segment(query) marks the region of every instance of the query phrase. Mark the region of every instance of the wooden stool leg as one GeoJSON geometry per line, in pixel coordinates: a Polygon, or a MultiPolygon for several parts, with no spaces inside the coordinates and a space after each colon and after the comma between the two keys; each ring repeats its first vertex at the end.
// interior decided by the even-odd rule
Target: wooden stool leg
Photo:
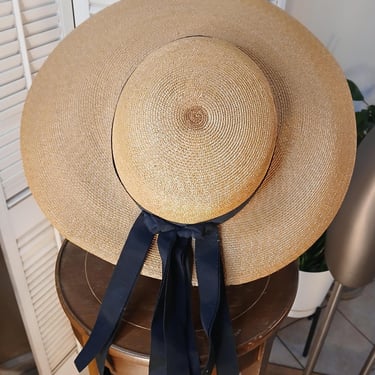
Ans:
{"type": "Polygon", "coordinates": [[[274,338],[276,336],[272,336],[266,341],[243,357],[247,357],[250,363],[248,365],[244,360],[244,358],[240,358],[240,366],[241,370],[240,375],[266,375],[266,370],[270,355],[274,338]],[[249,355],[256,355],[256,358],[250,359],[249,355]]]}
{"type": "Polygon", "coordinates": [[[260,370],[259,375],[266,375],[266,371],[273,344],[275,336],[277,335],[274,335],[266,341],[264,345],[264,349],[263,356],[261,360],[261,366],[260,370]]]}
{"type": "Polygon", "coordinates": [[[264,349],[264,344],[262,344],[257,348],[255,349],[257,357],[256,360],[251,363],[247,366],[245,367],[241,367],[240,375],[260,375],[261,373],[261,361],[263,357],[264,349]]]}

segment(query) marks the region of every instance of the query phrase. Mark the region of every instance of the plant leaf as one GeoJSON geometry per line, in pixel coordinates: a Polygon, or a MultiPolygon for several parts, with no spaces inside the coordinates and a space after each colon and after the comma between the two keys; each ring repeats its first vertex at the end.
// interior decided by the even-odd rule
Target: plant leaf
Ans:
{"type": "Polygon", "coordinates": [[[368,121],[374,124],[375,122],[375,105],[369,105],[368,108],[368,121]]]}
{"type": "Polygon", "coordinates": [[[362,128],[363,124],[365,124],[368,120],[368,110],[366,109],[364,109],[359,112],[356,112],[355,115],[357,127],[357,132],[360,132],[362,128]]]}
{"type": "Polygon", "coordinates": [[[353,101],[363,101],[364,99],[364,97],[361,92],[357,85],[352,81],[348,79],[347,78],[347,83],[348,83],[351,94],[353,101]]]}
{"type": "Polygon", "coordinates": [[[299,257],[299,269],[303,271],[310,272],[317,272],[326,271],[328,268],[325,261],[325,239],[326,233],[323,233],[323,235],[304,253],[299,257]]]}
{"type": "Polygon", "coordinates": [[[356,120],[357,134],[357,145],[359,145],[363,139],[367,134],[369,125],[368,118],[369,114],[367,109],[363,109],[362,111],[358,112],[355,113],[356,120]]]}

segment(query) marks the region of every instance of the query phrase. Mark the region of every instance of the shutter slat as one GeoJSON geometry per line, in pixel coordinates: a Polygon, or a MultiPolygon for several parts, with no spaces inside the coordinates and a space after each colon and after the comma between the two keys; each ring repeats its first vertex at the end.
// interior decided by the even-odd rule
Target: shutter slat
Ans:
{"type": "Polygon", "coordinates": [[[23,78],[11,82],[0,87],[0,100],[4,99],[5,97],[10,96],[17,93],[18,92],[23,90],[26,89],[26,81],[24,77],[21,77],[23,78]]]}
{"type": "Polygon", "coordinates": [[[41,274],[31,282],[29,283],[29,287],[35,295],[39,293],[43,293],[44,290],[46,286],[50,284],[54,284],[54,275],[53,271],[54,269],[53,265],[51,266],[49,270],[41,274]]]}
{"type": "Polygon", "coordinates": [[[56,2],[53,0],[20,0],[20,5],[22,10],[27,9],[37,8],[47,4],[50,4],[56,2]]]}
{"type": "Polygon", "coordinates": [[[37,262],[31,266],[26,270],[25,269],[25,274],[28,279],[32,283],[36,277],[37,279],[40,272],[40,269],[44,268],[48,268],[48,265],[53,264],[56,260],[56,254],[53,250],[53,252],[50,251],[49,253],[45,254],[39,262],[37,262]]]}
{"type": "MultiPolygon", "coordinates": [[[[21,160],[21,154],[19,150],[19,146],[17,146],[16,150],[12,153],[8,154],[8,156],[0,160],[0,170],[3,169],[7,168],[8,166],[13,164],[21,160]],[[3,167],[5,168],[2,168],[3,167]]],[[[2,153],[2,150],[1,151],[2,153]]]]}
{"type": "MultiPolygon", "coordinates": [[[[39,59],[47,57],[58,44],[59,40],[56,41],[45,45],[44,45],[31,49],[28,51],[30,60],[34,63],[39,59]]],[[[44,61],[46,59],[43,59],[43,63],[44,61]]]]}
{"type": "Polygon", "coordinates": [[[35,264],[32,268],[31,266],[27,272],[25,272],[25,273],[30,283],[34,283],[38,280],[40,279],[41,275],[46,273],[45,272],[49,269],[53,269],[54,268],[54,264],[56,260],[56,254],[55,252],[51,252],[50,254],[45,255],[41,261],[37,264],[35,264]]]}
{"type": "Polygon", "coordinates": [[[22,113],[24,102],[23,104],[23,101],[18,104],[12,107],[6,109],[2,111],[0,109],[0,120],[2,121],[13,117],[22,113]]]}
{"type": "Polygon", "coordinates": [[[5,30],[9,29],[13,27],[15,22],[14,21],[14,17],[11,13],[10,15],[6,15],[1,17],[0,30],[2,32],[5,30]]]}
{"type": "Polygon", "coordinates": [[[61,37],[61,29],[57,28],[38,34],[36,34],[26,38],[26,45],[29,50],[38,46],[44,45],[48,43],[53,42],[60,39],[61,37]]]}
{"type": "Polygon", "coordinates": [[[56,350],[53,348],[59,347],[59,342],[63,342],[70,338],[73,338],[71,330],[67,330],[68,320],[64,313],[62,308],[53,319],[46,320],[46,325],[41,329],[44,335],[48,353],[51,354],[56,350]]]}
{"type": "Polygon", "coordinates": [[[50,334],[51,340],[48,344],[46,350],[49,360],[51,368],[53,368],[59,364],[63,359],[61,355],[62,344],[68,352],[67,354],[73,350],[74,346],[74,338],[71,329],[69,329],[68,323],[64,321],[61,324],[59,328],[56,332],[50,334]]]}
{"type": "Polygon", "coordinates": [[[61,308],[59,302],[55,300],[56,291],[55,287],[54,287],[46,291],[46,295],[42,296],[34,305],[36,313],[37,311],[37,315],[38,317],[40,313],[41,314],[52,304],[56,305],[60,308],[61,308]]]}
{"type": "Polygon", "coordinates": [[[22,260],[24,265],[24,269],[26,274],[28,273],[30,268],[34,266],[35,264],[39,264],[45,256],[47,256],[49,252],[53,250],[53,242],[51,245],[51,241],[53,238],[53,230],[50,225],[48,229],[43,233],[39,234],[35,240],[25,246],[30,249],[27,256],[22,256],[22,260]]]}
{"type": "Polygon", "coordinates": [[[45,276],[48,272],[48,270],[53,270],[54,268],[54,264],[56,260],[56,252],[51,250],[48,254],[43,257],[41,261],[40,261],[32,267],[30,267],[28,271],[25,274],[27,278],[30,285],[33,284],[38,283],[38,281],[42,280],[44,274],[45,276]]]}
{"type": "Polygon", "coordinates": [[[17,33],[16,28],[13,27],[6,30],[0,32],[0,45],[8,43],[12,41],[17,40],[17,33]]]}
{"type": "MultiPolygon", "coordinates": [[[[4,72],[0,72],[0,86],[3,86],[7,84],[17,80],[24,76],[23,66],[18,66],[16,67],[8,70],[4,72]]],[[[20,57],[19,55],[16,57],[20,57]]],[[[17,60],[19,59],[15,59],[15,61],[17,60]]]]}
{"type": "MultiPolygon", "coordinates": [[[[77,354],[76,344],[72,333],[69,338],[68,336],[63,343],[63,340],[60,345],[60,350],[58,346],[55,351],[49,351],[48,355],[50,366],[52,370],[52,375],[53,375],[59,372],[60,368],[64,363],[65,360],[75,352],[77,354]],[[61,353],[67,354],[65,358],[61,354],[61,353]]],[[[70,326],[67,325],[67,328],[70,332],[71,330],[70,326]]]]}
{"type": "Polygon", "coordinates": [[[26,24],[36,21],[40,19],[47,18],[54,15],[58,14],[58,6],[55,2],[51,4],[38,8],[27,10],[22,12],[22,17],[25,25],[26,24]]]}
{"type": "MultiPolygon", "coordinates": [[[[2,122],[0,127],[1,129],[0,137],[6,136],[4,135],[9,132],[17,131],[19,132],[21,116],[20,114],[17,116],[15,116],[7,121],[2,122]]],[[[6,142],[3,142],[0,144],[5,145],[6,142]]]]}
{"type": "Polygon", "coordinates": [[[45,295],[45,291],[49,290],[49,288],[52,288],[54,291],[54,283],[48,278],[44,279],[38,286],[34,287],[34,289],[30,290],[30,294],[32,298],[36,300],[42,296],[43,296],[45,295]]]}
{"type": "Polygon", "coordinates": [[[58,313],[61,309],[61,307],[59,303],[49,303],[44,309],[40,310],[38,316],[38,320],[39,324],[47,318],[45,317],[52,316],[53,316],[58,313]]]}
{"type": "Polygon", "coordinates": [[[44,344],[45,342],[47,348],[51,346],[59,339],[58,335],[55,335],[56,331],[58,331],[59,326],[60,326],[65,323],[66,316],[65,316],[59,311],[51,320],[51,316],[43,321],[40,325],[40,330],[44,339],[44,344]]]}
{"type": "Polygon", "coordinates": [[[30,67],[31,71],[33,74],[36,73],[40,70],[41,66],[43,65],[47,58],[47,56],[45,56],[30,63],[30,67]]]}
{"type": "MultiPolygon", "coordinates": [[[[14,197],[21,191],[27,188],[27,182],[25,177],[23,173],[22,164],[20,160],[19,162],[15,163],[15,167],[13,168],[18,171],[8,179],[3,181],[3,187],[4,193],[6,200],[12,199],[14,197]]],[[[1,177],[1,172],[0,175],[1,177]]]]}
{"type": "Polygon", "coordinates": [[[19,53],[19,44],[17,40],[12,42],[11,42],[4,45],[0,45],[0,59],[2,59],[15,55],[19,53]]]}
{"type": "Polygon", "coordinates": [[[5,71],[7,71],[16,67],[17,67],[21,66],[22,62],[20,54],[16,54],[16,55],[11,56],[0,60],[0,71],[1,73],[6,72],[7,75],[9,73],[5,71]]]}
{"type": "MultiPolygon", "coordinates": [[[[43,215],[40,220],[33,222],[34,225],[30,228],[26,229],[26,231],[22,231],[22,235],[19,238],[17,242],[19,247],[20,254],[24,262],[25,261],[34,255],[33,251],[35,251],[31,245],[32,241],[36,241],[38,236],[44,232],[48,230],[52,230],[50,223],[46,220],[43,215]]],[[[29,212],[32,210],[28,205],[24,208],[29,212]]],[[[35,204],[31,205],[35,207],[36,203],[31,200],[30,201],[35,204]]]]}
{"type": "Polygon", "coordinates": [[[54,286],[50,286],[45,292],[45,294],[39,295],[38,298],[34,298],[33,301],[34,309],[36,310],[41,309],[50,303],[51,297],[52,299],[55,293],[55,288],[54,286]]]}
{"type": "Polygon", "coordinates": [[[50,280],[52,281],[50,285],[48,284],[46,290],[45,288],[44,293],[42,293],[36,294],[35,298],[33,299],[34,303],[35,312],[39,317],[39,313],[45,309],[51,302],[55,301],[56,297],[56,290],[54,282],[54,280],[50,280]]]}
{"type": "Polygon", "coordinates": [[[48,30],[53,29],[59,26],[59,19],[57,15],[54,15],[54,16],[36,21],[24,25],[24,32],[26,37],[43,32],[48,30]]]}
{"type": "MultiPolygon", "coordinates": [[[[54,375],[61,372],[66,370],[64,369],[67,368],[67,363],[71,362],[70,357],[76,357],[78,353],[77,354],[77,349],[75,341],[72,342],[73,336],[68,342],[68,340],[61,344],[61,351],[62,352],[57,351],[57,352],[49,355],[49,361],[52,372],[51,374],[54,375]],[[61,352],[67,353],[65,357],[62,358],[61,352]]],[[[70,373],[76,374],[75,366],[73,364],[69,365],[68,364],[70,373]],[[72,371],[72,367],[75,369],[72,371]]]]}
{"type": "Polygon", "coordinates": [[[6,15],[10,15],[12,12],[12,6],[11,1],[3,1],[5,2],[0,2],[0,17],[5,17],[6,15]]]}
{"type": "Polygon", "coordinates": [[[5,146],[0,148],[0,171],[2,171],[21,159],[21,154],[19,148],[19,143],[18,138],[17,140],[13,142],[8,144],[5,146]]]}
{"type": "Polygon", "coordinates": [[[19,92],[0,100],[0,112],[10,108],[19,104],[23,104],[23,103],[26,98],[27,94],[27,90],[26,89],[24,90],[19,92]]]}
{"type": "MultiPolygon", "coordinates": [[[[19,135],[19,126],[17,126],[13,128],[1,128],[0,141],[0,151],[1,149],[0,159],[4,158],[9,154],[14,152],[18,150],[19,145],[18,141],[19,135]],[[11,147],[7,151],[3,152],[7,146],[11,147]]],[[[4,169],[1,166],[0,167],[0,169],[4,169]]],[[[0,161],[0,165],[1,165],[1,159],[0,161]]]]}
{"type": "Polygon", "coordinates": [[[53,263],[52,261],[51,267],[43,272],[44,273],[38,272],[38,277],[37,277],[33,274],[34,277],[32,281],[28,279],[28,284],[30,289],[34,291],[35,290],[37,291],[40,287],[42,290],[44,285],[48,285],[50,283],[54,283],[53,276],[53,271],[51,275],[51,270],[54,270],[53,263]]]}
{"type": "Polygon", "coordinates": [[[63,321],[59,326],[55,327],[55,332],[48,335],[50,339],[46,348],[46,350],[51,368],[55,368],[62,361],[61,350],[63,348],[67,354],[73,350],[74,346],[74,338],[71,330],[67,322],[63,321]]]}
{"type": "Polygon", "coordinates": [[[9,144],[4,147],[0,148],[0,172],[8,167],[21,159],[20,157],[19,142],[17,141],[9,144]]]}

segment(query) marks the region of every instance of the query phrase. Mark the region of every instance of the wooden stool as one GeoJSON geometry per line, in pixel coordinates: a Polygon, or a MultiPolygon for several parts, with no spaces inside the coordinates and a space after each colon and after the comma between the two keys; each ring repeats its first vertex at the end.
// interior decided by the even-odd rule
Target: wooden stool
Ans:
{"type": "MultiPolygon", "coordinates": [[[[242,375],[264,374],[273,340],[278,327],[287,314],[293,302],[296,291],[298,275],[296,265],[292,264],[270,276],[243,285],[227,287],[227,296],[237,348],[238,360],[242,375]]],[[[70,321],[77,338],[82,345],[86,342],[97,317],[99,307],[114,266],[84,251],[66,240],[61,248],[56,267],[56,284],[60,301],[70,321]]],[[[123,318],[123,323],[109,352],[108,365],[113,375],[148,375],[151,321],[161,281],[141,276],[138,281],[123,318]]],[[[196,329],[197,345],[203,362],[207,357],[207,342],[199,321],[198,300],[197,288],[193,288],[193,318],[196,329]]],[[[92,363],[89,367],[90,375],[97,375],[96,365],[92,363]]]]}

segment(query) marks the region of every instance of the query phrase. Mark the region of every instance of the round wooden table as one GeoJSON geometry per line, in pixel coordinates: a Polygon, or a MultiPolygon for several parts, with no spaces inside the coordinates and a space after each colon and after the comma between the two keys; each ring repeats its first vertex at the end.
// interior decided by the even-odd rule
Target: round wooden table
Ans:
{"type": "MultiPolygon", "coordinates": [[[[242,375],[264,374],[274,336],[278,327],[289,311],[295,296],[298,278],[297,266],[293,264],[267,277],[243,285],[226,287],[227,296],[237,348],[238,360],[242,375]]],[[[99,307],[114,266],[84,251],[66,240],[60,251],[56,267],[56,285],[60,301],[77,338],[82,345],[86,342],[97,317],[99,307]]],[[[113,375],[148,375],[151,321],[161,281],[140,276],[123,318],[122,325],[110,349],[107,365],[113,375]]],[[[199,321],[198,300],[197,288],[193,288],[193,317],[199,352],[203,362],[207,357],[207,342],[199,321]]],[[[90,375],[99,374],[93,361],[89,367],[90,375]]]]}

